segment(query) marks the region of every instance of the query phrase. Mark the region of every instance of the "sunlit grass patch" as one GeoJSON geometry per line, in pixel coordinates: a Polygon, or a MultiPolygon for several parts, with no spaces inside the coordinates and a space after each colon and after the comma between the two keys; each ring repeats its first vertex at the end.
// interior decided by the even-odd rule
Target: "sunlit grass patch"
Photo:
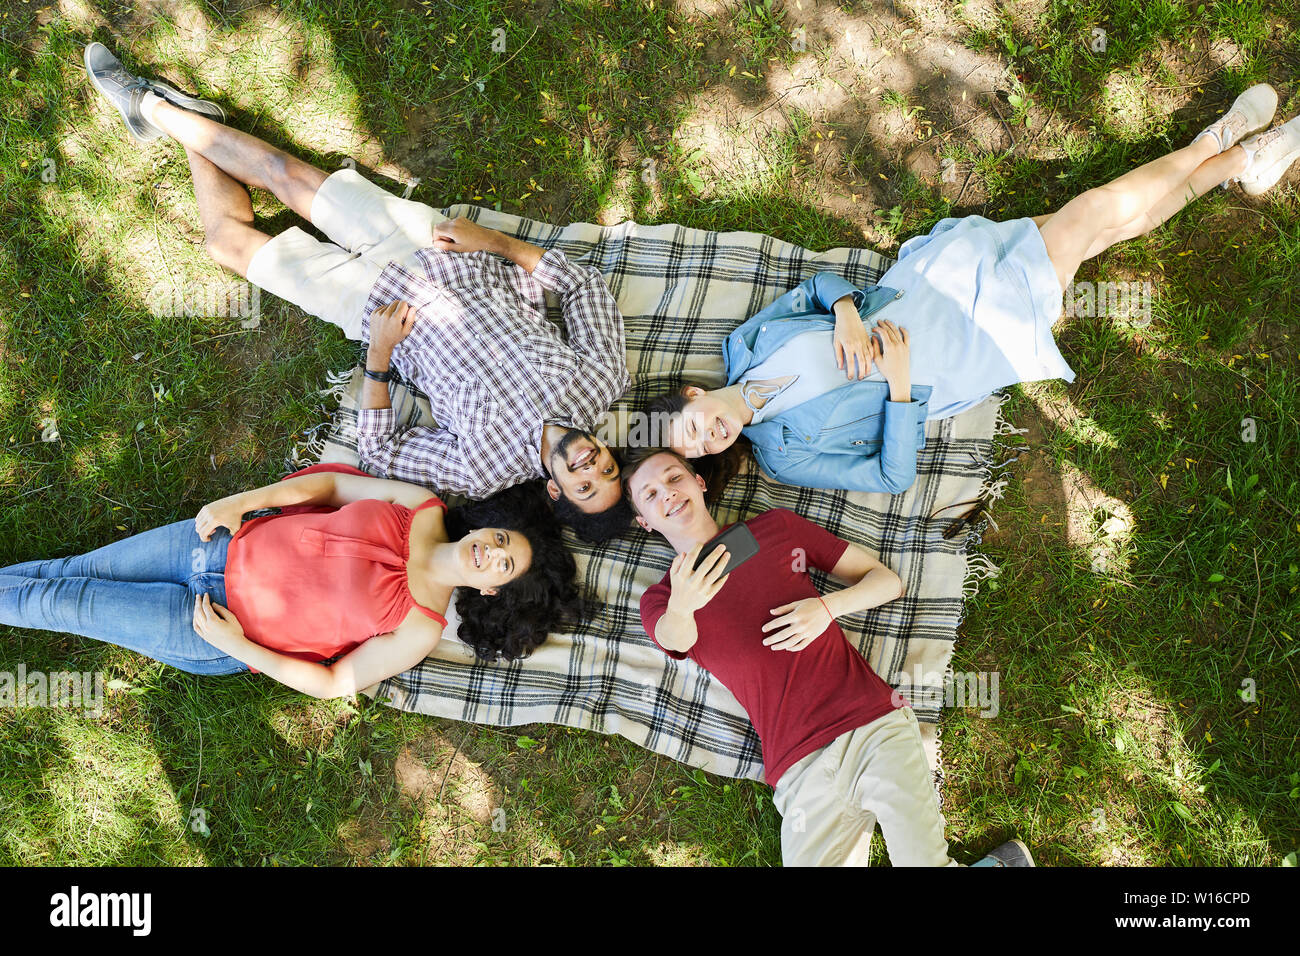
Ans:
{"type": "MultiPolygon", "coordinates": [[[[941,16],[909,5],[746,4],[732,16],[694,15],[687,6],[643,2],[402,4],[297,0],[226,13],[190,0],[140,9],[65,0],[37,26],[0,21],[0,94],[8,106],[0,148],[0,563],[81,551],[192,514],[207,500],[279,477],[296,436],[321,421],[323,373],[355,362],[356,350],[333,330],[266,295],[259,329],[241,329],[239,316],[157,314],[158,290],[230,279],[206,255],[183,152],[170,142],[136,146],[81,73],[83,43],[100,38],[137,66],[226,105],[235,124],[329,170],[351,160],[387,188],[439,206],[463,201],[547,220],[643,221],[762,231],[818,249],[867,241],[887,251],[944,215],[1034,216],[1188,139],[1243,87],[1268,77],[1295,111],[1296,11],[1267,4],[1055,0],[1014,9],[975,1],[941,16]],[[955,182],[942,182],[917,158],[960,166],[955,182]],[[971,65],[921,44],[937,36],[971,65]],[[808,24],[807,50],[794,48],[793,26],[808,24]],[[45,420],[56,420],[59,441],[40,440],[45,420]]],[[[1216,190],[1158,234],[1129,244],[1081,270],[1080,280],[1153,283],[1152,322],[1142,327],[1099,315],[1068,318],[1058,337],[1080,380],[1025,388],[1009,409],[1015,424],[1033,426],[1031,463],[1015,470],[983,549],[1003,570],[969,606],[955,666],[1000,671],[1005,701],[996,720],[957,710],[945,721],[946,811],[956,855],[967,863],[1004,838],[1023,836],[1044,864],[1273,865],[1295,848],[1298,607],[1296,273],[1300,232],[1294,182],[1259,202],[1216,190]]],[[[75,664],[123,681],[103,722],[43,711],[0,711],[0,860],[29,863],[769,865],[779,861],[778,819],[765,786],[697,773],[617,739],[555,727],[485,728],[390,711],[371,702],[315,702],[261,678],[193,679],[88,640],[4,630],[0,669],[75,664]]],[[[271,196],[253,195],[259,226],[272,233],[296,222],[271,196]]]]}

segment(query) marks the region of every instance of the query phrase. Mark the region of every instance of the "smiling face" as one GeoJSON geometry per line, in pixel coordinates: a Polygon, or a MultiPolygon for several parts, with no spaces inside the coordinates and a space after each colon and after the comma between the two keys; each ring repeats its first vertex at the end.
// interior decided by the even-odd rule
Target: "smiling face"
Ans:
{"type": "Polygon", "coordinates": [[[457,563],[467,585],[492,595],[501,586],[525,574],[531,565],[532,555],[531,545],[525,535],[517,531],[498,528],[482,528],[468,533],[457,542],[457,563]]]}
{"type": "Polygon", "coordinates": [[[587,432],[571,428],[555,445],[545,465],[551,477],[547,487],[553,499],[562,495],[583,513],[594,514],[605,511],[616,504],[621,495],[620,468],[608,446],[587,432]]]}
{"type": "Polygon", "coordinates": [[[740,435],[743,425],[731,408],[713,393],[694,386],[690,386],[682,391],[687,400],[681,412],[673,416],[669,431],[670,448],[687,458],[696,458],[721,452],[733,445],[740,435]]]}
{"type": "Polygon", "coordinates": [[[662,534],[681,551],[694,543],[707,540],[716,533],[716,524],[709,513],[704,499],[705,483],[702,477],[692,473],[674,454],[660,453],[648,458],[638,466],[628,481],[628,495],[637,513],[637,521],[645,529],[662,534]]]}

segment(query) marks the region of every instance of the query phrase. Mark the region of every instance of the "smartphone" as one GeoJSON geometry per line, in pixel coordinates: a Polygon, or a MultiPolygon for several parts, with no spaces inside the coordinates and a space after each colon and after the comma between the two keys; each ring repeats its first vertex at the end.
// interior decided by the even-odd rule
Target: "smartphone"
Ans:
{"type": "Polygon", "coordinates": [[[723,575],[729,573],[745,562],[757,555],[759,551],[759,545],[754,535],[744,522],[738,522],[710,540],[702,549],[692,570],[696,570],[720,544],[726,546],[727,556],[723,575]]]}

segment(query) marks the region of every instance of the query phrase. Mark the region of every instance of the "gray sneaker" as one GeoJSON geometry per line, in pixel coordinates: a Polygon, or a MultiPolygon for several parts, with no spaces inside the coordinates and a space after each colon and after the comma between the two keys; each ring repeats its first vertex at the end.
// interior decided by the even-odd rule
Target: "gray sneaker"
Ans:
{"type": "Polygon", "coordinates": [[[152,91],[175,106],[209,117],[215,121],[223,124],[227,123],[227,114],[221,106],[213,102],[188,95],[161,79],[152,79],[147,81],[152,91]]]}
{"type": "Polygon", "coordinates": [[[141,104],[145,94],[151,92],[176,106],[208,117],[223,124],[228,119],[224,109],[215,103],[188,95],[165,81],[135,76],[126,71],[121,62],[102,44],[95,42],[86,47],[84,57],[86,69],[93,85],[121,113],[128,129],[137,142],[147,142],[166,135],[164,131],[146,119],[141,111],[141,104]]]}
{"type": "Polygon", "coordinates": [[[1239,95],[1234,101],[1228,112],[1207,127],[1196,139],[1207,134],[1214,137],[1222,152],[1247,135],[1265,128],[1271,121],[1277,108],[1278,98],[1276,91],[1268,84],[1256,84],[1239,95]]]}
{"type": "Polygon", "coordinates": [[[1281,178],[1296,159],[1300,157],[1300,115],[1286,123],[1242,141],[1240,145],[1249,152],[1250,158],[1246,167],[1237,179],[1246,195],[1257,196],[1267,191],[1281,178]]]}
{"type": "Polygon", "coordinates": [[[139,107],[145,94],[151,91],[148,80],[133,75],[126,71],[121,62],[102,44],[94,41],[85,48],[83,60],[90,80],[100,94],[114,106],[122,116],[129,132],[138,143],[149,142],[165,135],[162,130],[144,118],[139,107]]]}
{"type": "Polygon", "coordinates": [[[998,846],[982,859],[971,865],[973,867],[1036,867],[1028,848],[1019,839],[1013,839],[998,846]]]}

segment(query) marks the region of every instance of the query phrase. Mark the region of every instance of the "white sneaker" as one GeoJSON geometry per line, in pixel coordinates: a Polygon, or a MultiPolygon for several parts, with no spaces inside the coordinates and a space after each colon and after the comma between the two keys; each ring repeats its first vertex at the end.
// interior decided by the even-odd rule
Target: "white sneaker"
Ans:
{"type": "Polygon", "coordinates": [[[1248,153],[1248,164],[1236,180],[1247,195],[1256,196],[1266,192],[1280,179],[1295,160],[1300,157],[1300,115],[1286,123],[1242,141],[1240,145],[1248,153]]]}
{"type": "Polygon", "coordinates": [[[1278,94],[1269,84],[1258,84],[1249,88],[1237,97],[1227,113],[1211,124],[1196,137],[1193,142],[1207,135],[1214,137],[1221,153],[1249,134],[1264,129],[1271,121],[1278,105],[1278,94]]]}

